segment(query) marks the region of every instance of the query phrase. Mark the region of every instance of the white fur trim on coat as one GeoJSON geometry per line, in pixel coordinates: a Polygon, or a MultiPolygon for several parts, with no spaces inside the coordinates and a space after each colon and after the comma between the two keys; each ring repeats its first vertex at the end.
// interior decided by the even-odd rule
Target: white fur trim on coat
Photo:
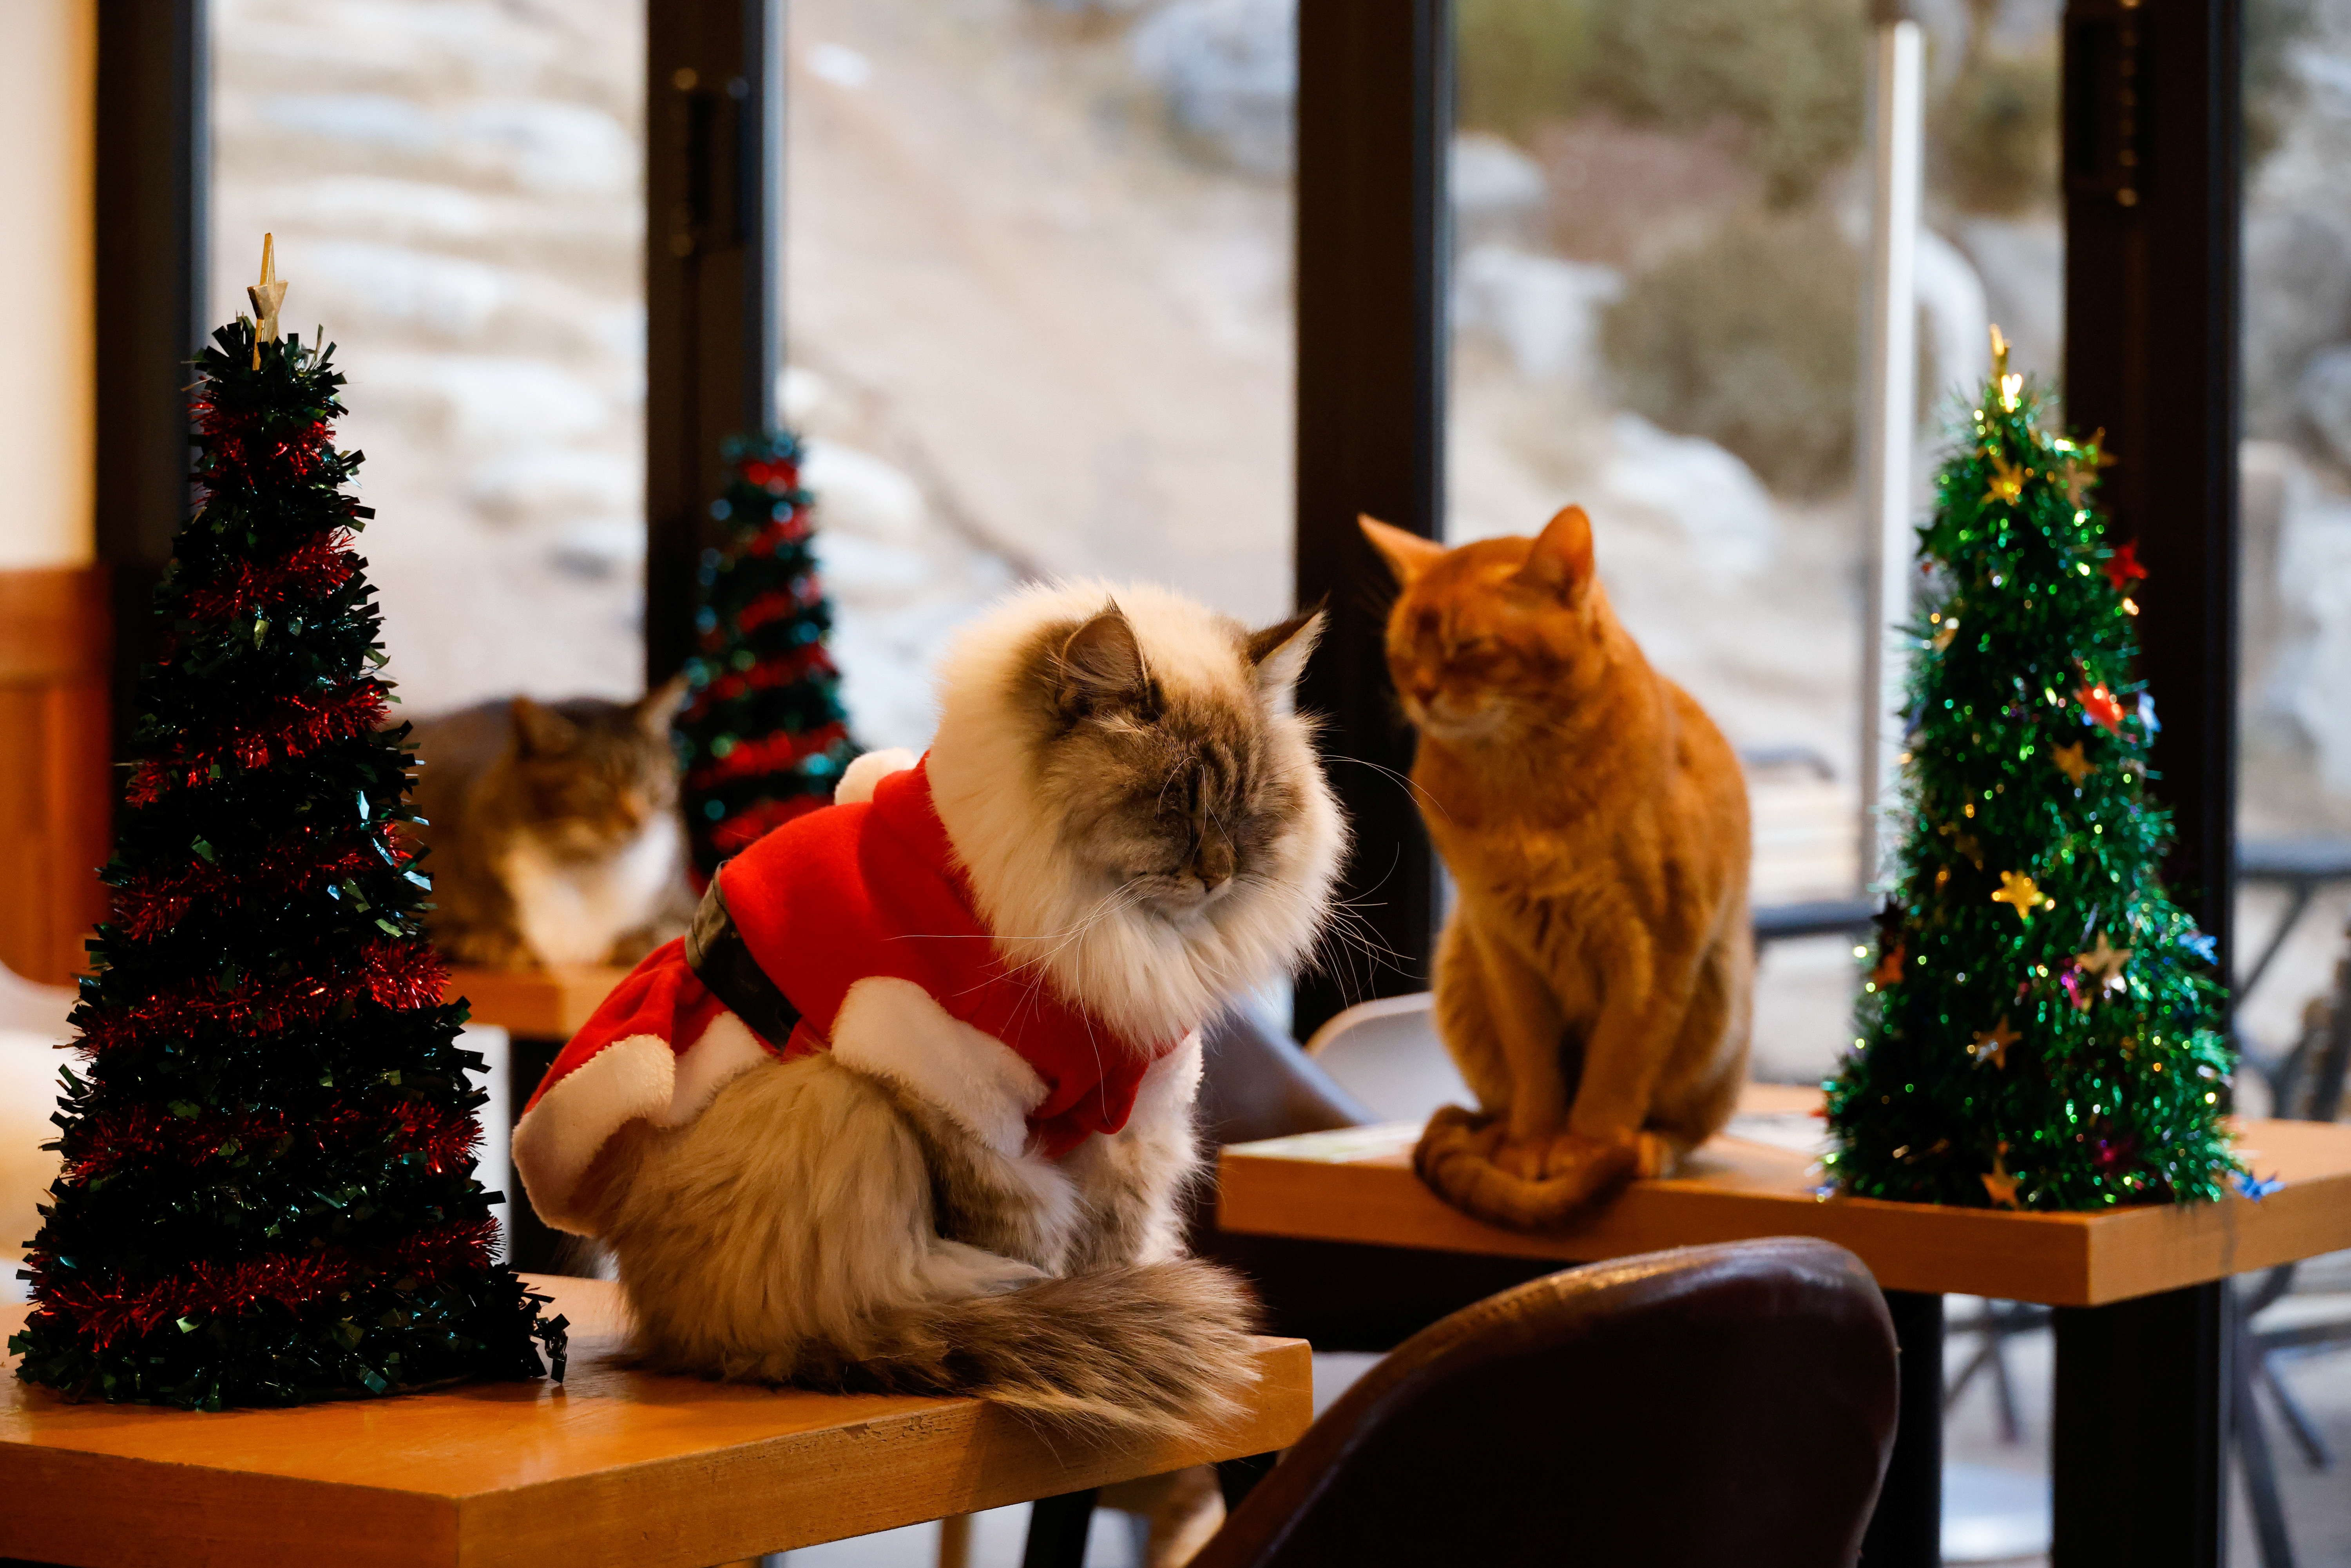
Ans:
{"type": "Polygon", "coordinates": [[[592,1219],[572,1208],[577,1185],[611,1134],[631,1119],[658,1115],[671,1104],[676,1060],[668,1043],[653,1035],[638,1035],[614,1042],[553,1085],[518,1121],[512,1140],[513,1162],[536,1212],[551,1228],[580,1235],[593,1235],[592,1219]]]}
{"type": "Polygon", "coordinates": [[[724,1085],[768,1055],[747,1027],[730,1012],[722,1012],[682,1054],[655,1035],[632,1036],[612,1043],[549,1088],[516,1125],[511,1146],[515,1167],[537,1213],[549,1227],[582,1236],[595,1235],[593,1217],[579,1210],[574,1202],[578,1184],[610,1137],[630,1120],[643,1118],[663,1126],[679,1126],[697,1117],[724,1085]]]}
{"type": "Polygon", "coordinates": [[[1028,1140],[1027,1115],[1047,1096],[1048,1087],[1025,1060],[1000,1040],[948,1014],[926,990],[911,981],[889,977],[868,977],[852,984],[836,1015],[831,1036],[832,1055],[844,1065],[890,1082],[940,1110],[987,1146],[1008,1158],[1020,1155],[1028,1140]]]}
{"type": "Polygon", "coordinates": [[[835,804],[851,804],[870,800],[878,783],[889,775],[914,768],[918,759],[915,753],[904,747],[863,753],[851,762],[843,773],[833,798],[835,804]]]}
{"type": "Polygon", "coordinates": [[[675,1127],[695,1120],[728,1082],[768,1059],[768,1052],[738,1017],[730,1011],[722,1011],[691,1047],[676,1057],[674,1086],[668,1105],[651,1119],[660,1125],[675,1127]]]}

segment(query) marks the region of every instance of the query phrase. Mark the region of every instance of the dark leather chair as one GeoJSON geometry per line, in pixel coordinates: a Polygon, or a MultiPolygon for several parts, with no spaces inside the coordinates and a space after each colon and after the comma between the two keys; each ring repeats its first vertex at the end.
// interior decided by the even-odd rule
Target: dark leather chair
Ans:
{"type": "Polygon", "coordinates": [[[1338,1401],[1242,1501],[1193,1568],[1315,1568],[1442,1563],[1642,1565],[1655,1568],[1834,1568],[1855,1562],[1894,1439],[1896,1397],[1895,1334],[1877,1286],[1850,1252],[1817,1239],[1781,1239],[1656,1253],[1550,1275],[1476,1304],[1414,1335],[1338,1401]]]}

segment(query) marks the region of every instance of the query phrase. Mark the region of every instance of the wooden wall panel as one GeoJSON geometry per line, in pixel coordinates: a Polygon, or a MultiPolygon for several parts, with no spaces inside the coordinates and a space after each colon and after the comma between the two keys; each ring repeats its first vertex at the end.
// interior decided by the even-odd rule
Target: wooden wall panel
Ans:
{"type": "Polygon", "coordinates": [[[110,766],[109,685],[112,655],[111,618],[103,568],[0,570],[0,962],[26,977],[50,984],[68,984],[84,967],[83,941],[105,906],[96,871],[110,855],[113,785],[110,766]]]}

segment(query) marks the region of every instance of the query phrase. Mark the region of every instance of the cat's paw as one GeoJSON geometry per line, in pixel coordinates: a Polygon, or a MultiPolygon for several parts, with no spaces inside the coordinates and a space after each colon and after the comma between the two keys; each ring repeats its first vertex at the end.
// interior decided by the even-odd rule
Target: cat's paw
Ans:
{"type": "Polygon", "coordinates": [[[1521,1229],[1556,1226],[1622,1185],[1637,1172],[1641,1152],[1634,1140],[1595,1140],[1564,1133],[1544,1140],[1507,1141],[1501,1123],[1447,1106],[1434,1115],[1415,1152],[1415,1166],[1423,1180],[1448,1202],[1477,1218],[1521,1229]]]}
{"type": "Polygon", "coordinates": [[[1571,1184],[1583,1197],[1595,1195],[1639,1173],[1641,1154],[1639,1143],[1632,1138],[1600,1140],[1563,1132],[1546,1141],[1541,1150],[1542,1163],[1541,1180],[1571,1184]]]}

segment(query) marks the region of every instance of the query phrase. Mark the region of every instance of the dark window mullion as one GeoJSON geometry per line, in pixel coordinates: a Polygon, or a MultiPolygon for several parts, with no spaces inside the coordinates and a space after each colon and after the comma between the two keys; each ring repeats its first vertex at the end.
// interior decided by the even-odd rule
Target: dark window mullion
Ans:
{"type": "Polygon", "coordinates": [[[1385,570],[1363,539],[1354,519],[1363,512],[1429,538],[1443,536],[1447,230],[1445,164],[1451,137],[1452,11],[1449,0],[1301,0],[1296,148],[1296,579],[1301,605],[1327,600],[1332,619],[1302,685],[1301,704],[1322,716],[1330,776],[1354,828],[1355,845],[1340,894],[1352,911],[1330,942],[1322,968],[1299,981],[1294,1025],[1301,1039],[1350,1002],[1426,988],[1435,916],[1430,846],[1402,774],[1411,767],[1412,736],[1397,713],[1382,652],[1381,610],[1390,593],[1385,570]]]}
{"type": "Polygon", "coordinates": [[[781,0],[650,0],[646,7],[646,560],[645,658],[649,686],[675,673],[693,648],[693,583],[701,551],[716,539],[707,506],[724,488],[723,441],[772,425],[780,344],[778,245],[781,0]]]}

